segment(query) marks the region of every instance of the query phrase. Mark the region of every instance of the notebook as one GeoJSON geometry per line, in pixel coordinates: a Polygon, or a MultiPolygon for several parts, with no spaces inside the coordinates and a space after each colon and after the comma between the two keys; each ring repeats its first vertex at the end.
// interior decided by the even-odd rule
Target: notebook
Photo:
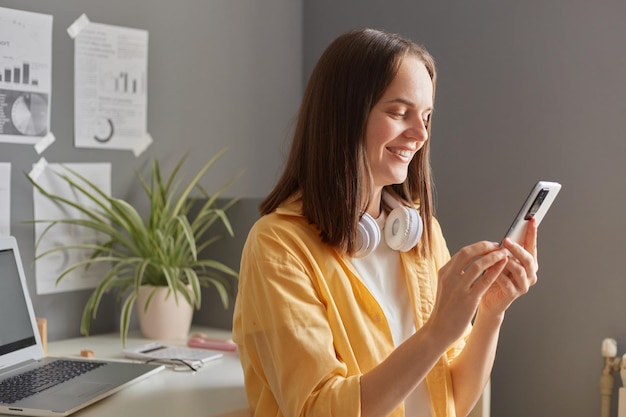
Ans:
{"type": "Polygon", "coordinates": [[[185,363],[195,368],[202,366],[204,363],[223,357],[222,352],[208,349],[204,349],[181,346],[172,346],[157,342],[153,342],[136,348],[123,349],[123,354],[129,358],[150,361],[152,360],[164,363],[178,364],[185,363]]]}
{"type": "Polygon", "coordinates": [[[29,416],[63,416],[71,414],[122,389],[127,386],[162,370],[164,365],[71,358],[59,358],[45,357],[25,278],[17,243],[15,237],[0,237],[0,414],[7,414],[29,416]],[[45,377],[56,379],[43,382],[43,386],[35,388],[37,378],[32,375],[42,368],[46,369],[45,377]],[[70,378],[63,383],[58,380],[70,378]]]}

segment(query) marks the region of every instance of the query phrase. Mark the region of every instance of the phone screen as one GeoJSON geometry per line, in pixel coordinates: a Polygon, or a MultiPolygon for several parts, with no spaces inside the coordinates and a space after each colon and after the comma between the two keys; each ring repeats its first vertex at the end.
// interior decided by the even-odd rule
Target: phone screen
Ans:
{"type": "Polygon", "coordinates": [[[534,201],[524,218],[525,220],[529,220],[533,217],[534,217],[537,212],[541,206],[549,192],[549,188],[542,188],[537,196],[534,201]]]}
{"type": "Polygon", "coordinates": [[[524,202],[505,236],[518,243],[521,243],[526,229],[527,221],[534,217],[539,225],[545,215],[559,192],[561,187],[560,183],[545,181],[539,181],[534,186],[524,202]]]}

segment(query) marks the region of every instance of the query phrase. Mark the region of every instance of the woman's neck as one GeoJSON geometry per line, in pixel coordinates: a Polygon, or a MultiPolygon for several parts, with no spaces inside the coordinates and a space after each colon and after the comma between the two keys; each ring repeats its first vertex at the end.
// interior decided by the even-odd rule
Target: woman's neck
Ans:
{"type": "Polygon", "coordinates": [[[374,218],[378,218],[380,216],[382,207],[381,201],[382,199],[382,187],[373,191],[371,198],[367,206],[366,211],[368,214],[374,218]]]}

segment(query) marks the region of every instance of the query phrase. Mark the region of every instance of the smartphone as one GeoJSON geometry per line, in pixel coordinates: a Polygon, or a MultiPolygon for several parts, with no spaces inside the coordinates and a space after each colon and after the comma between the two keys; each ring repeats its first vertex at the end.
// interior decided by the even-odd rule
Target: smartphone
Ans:
{"type": "Polygon", "coordinates": [[[538,181],[533,187],[529,195],[525,200],[518,213],[507,232],[505,236],[520,244],[522,243],[526,229],[527,221],[534,217],[538,226],[542,220],[561,189],[561,184],[556,182],[544,181],[538,181]]]}

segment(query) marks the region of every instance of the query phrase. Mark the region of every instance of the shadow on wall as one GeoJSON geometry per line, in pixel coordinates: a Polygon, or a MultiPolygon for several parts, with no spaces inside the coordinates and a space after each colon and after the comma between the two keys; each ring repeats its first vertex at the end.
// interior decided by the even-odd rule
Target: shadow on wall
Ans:
{"type": "MultiPolygon", "coordinates": [[[[253,224],[260,217],[258,209],[261,199],[241,199],[232,207],[226,213],[234,232],[234,237],[229,236],[221,224],[212,226],[213,234],[221,234],[223,236],[199,254],[201,258],[213,259],[221,262],[233,269],[239,271],[242,250],[249,231],[253,224]]],[[[212,287],[202,288],[202,308],[194,313],[193,324],[223,329],[232,329],[232,322],[234,302],[234,297],[230,300],[228,308],[224,309],[217,291],[212,287]]],[[[229,277],[233,286],[234,295],[237,289],[237,280],[229,277]]],[[[221,208],[229,199],[218,199],[217,205],[221,208]]],[[[195,209],[189,213],[192,218],[195,214],[195,209]]],[[[199,207],[204,201],[199,201],[195,204],[199,207]]]]}

